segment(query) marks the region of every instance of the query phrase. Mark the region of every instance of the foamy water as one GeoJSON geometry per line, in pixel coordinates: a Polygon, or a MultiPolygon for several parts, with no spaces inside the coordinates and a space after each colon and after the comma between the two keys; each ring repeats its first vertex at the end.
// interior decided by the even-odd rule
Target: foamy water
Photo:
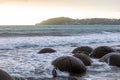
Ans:
{"type": "MultiPolygon", "coordinates": [[[[37,52],[44,47],[40,47],[32,48],[22,48],[11,50],[0,50],[0,68],[3,69],[9,73],[14,77],[21,77],[26,78],[30,77],[37,78],[52,78],[52,72],[53,66],[51,64],[52,61],[58,57],[66,55],[69,56],[67,55],[71,56],[72,55],[71,51],[76,47],[60,46],[56,46],[58,47],[51,47],[56,50],[58,51],[56,53],[38,54],[37,53],[37,52]]],[[[107,64],[102,62],[98,62],[98,60],[92,59],[93,63],[92,62],[92,66],[88,66],[87,68],[87,72],[85,76],[81,77],[78,77],[74,76],[79,80],[83,79],[84,80],[109,80],[107,79],[114,80],[119,80],[120,76],[120,68],[110,66],[107,64]]],[[[58,71],[57,72],[59,76],[68,76],[70,74],[58,71]]]]}
{"type": "MultiPolygon", "coordinates": [[[[82,28],[77,27],[77,29],[68,36],[25,36],[15,36],[9,37],[8,35],[3,37],[4,36],[0,37],[0,68],[6,71],[12,75],[14,77],[21,77],[26,78],[30,77],[39,78],[51,78],[52,76],[51,72],[52,72],[53,67],[51,64],[52,61],[58,57],[66,55],[72,56],[72,50],[78,46],[86,45],[94,48],[101,45],[106,45],[111,46],[120,45],[120,37],[119,28],[117,32],[117,27],[116,27],[114,32],[114,28],[112,33],[112,28],[108,29],[108,32],[106,32],[107,30],[107,28],[104,29],[106,30],[100,31],[98,29],[102,30],[99,28],[97,28],[98,31],[97,33],[95,32],[91,32],[89,33],[90,30],[95,31],[93,30],[87,26],[88,27],[84,30],[83,26],[82,28]],[[57,52],[49,54],[50,53],[44,54],[37,54],[37,52],[43,48],[45,47],[49,47],[55,49],[57,52]],[[79,33],[79,30],[81,30],[86,31],[85,33],[79,33]],[[79,29],[77,32],[75,32],[78,28],[79,29]],[[88,31],[86,30],[89,30],[87,34],[86,32],[88,31]],[[74,34],[72,36],[72,33],[76,33],[74,34]],[[74,35],[78,33],[80,34],[76,35],[74,35]]],[[[120,80],[120,68],[116,67],[110,66],[108,64],[100,62],[97,61],[99,60],[92,59],[93,61],[92,66],[87,67],[87,72],[85,76],[82,77],[78,77],[74,76],[80,80],[120,80]]],[[[69,76],[69,74],[58,71],[58,74],[62,76],[69,76]]],[[[24,28],[25,27],[23,27],[18,30],[15,28],[16,33],[21,33],[24,28]],[[19,31],[21,32],[16,32],[19,31]]],[[[30,29],[30,30],[34,32],[34,28],[30,29]]],[[[41,31],[37,31],[37,27],[35,27],[36,31],[39,32],[41,31]]],[[[5,30],[9,30],[8,26],[5,30]]],[[[50,27],[50,31],[53,30],[54,32],[53,28],[51,29],[50,27]]],[[[4,29],[1,30],[5,33],[4,29]]],[[[65,29],[67,32],[68,26],[67,29],[65,29]]],[[[27,31],[30,32],[29,30],[27,31]]],[[[0,34],[1,36],[1,32],[0,34]]]]}
{"type": "Polygon", "coordinates": [[[120,33],[105,33],[103,34],[92,34],[88,35],[74,36],[50,36],[34,37],[0,37],[0,49],[12,49],[22,47],[44,47],[59,46],[67,45],[72,46],[76,46],[89,44],[93,44],[106,43],[112,43],[116,42],[116,43],[120,42],[120,33]]]}
{"type": "Polygon", "coordinates": [[[37,52],[41,49],[39,48],[27,48],[23,49],[22,47],[22,49],[6,50],[8,51],[4,50],[1,50],[0,55],[0,65],[1,63],[0,68],[1,68],[8,71],[11,75],[21,77],[41,77],[39,78],[46,77],[52,77],[51,70],[52,72],[53,66],[52,67],[51,62],[55,59],[60,56],[66,55],[70,55],[70,52],[65,51],[64,48],[62,51],[58,51],[60,50],[58,49],[57,48],[58,52],[50,54],[49,53],[47,54],[37,54],[37,52]]]}

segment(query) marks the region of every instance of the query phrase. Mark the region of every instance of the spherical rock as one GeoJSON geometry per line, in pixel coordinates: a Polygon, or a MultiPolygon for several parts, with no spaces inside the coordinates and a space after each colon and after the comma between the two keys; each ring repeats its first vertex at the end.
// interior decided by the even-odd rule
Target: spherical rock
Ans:
{"type": "Polygon", "coordinates": [[[61,57],[60,57],[56,59],[52,62],[52,66],[53,64],[55,68],[61,70],[59,71],[67,72],[71,74],[82,74],[86,72],[86,68],[83,62],[79,59],[73,56],[63,56],[61,57]]]}
{"type": "Polygon", "coordinates": [[[44,53],[53,53],[57,51],[51,48],[45,48],[43,49],[42,49],[38,52],[39,54],[44,53]]]}
{"type": "Polygon", "coordinates": [[[94,50],[93,51],[91,55],[90,56],[94,58],[100,58],[109,53],[114,52],[114,49],[110,48],[112,47],[105,46],[102,46],[98,47],[94,50]]]}
{"type": "Polygon", "coordinates": [[[111,53],[107,54],[98,60],[101,62],[105,62],[109,64],[109,65],[116,66],[120,67],[120,53],[111,53]]]}
{"type": "Polygon", "coordinates": [[[11,76],[6,72],[0,69],[0,80],[13,80],[11,76]]]}
{"type": "Polygon", "coordinates": [[[83,46],[75,48],[72,52],[73,54],[80,53],[84,52],[85,54],[89,55],[93,50],[91,47],[87,46],[83,46]]]}
{"type": "Polygon", "coordinates": [[[83,53],[84,54],[80,53],[82,54],[76,54],[72,55],[74,56],[81,60],[86,66],[90,66],[92,62],[92,61],[89,56],[83,53]]]}

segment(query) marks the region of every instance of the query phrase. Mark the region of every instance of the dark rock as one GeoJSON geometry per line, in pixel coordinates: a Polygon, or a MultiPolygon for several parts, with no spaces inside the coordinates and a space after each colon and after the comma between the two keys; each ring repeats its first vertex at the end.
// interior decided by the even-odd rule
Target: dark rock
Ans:
{"type": "MultiPolygon", "coordinates": [[[[69,77],[57,76],[59,77],[49,78],[37,78],[39,79],[33,78],[29,78],[23,80],[77,80],[77,79],[73,77],[69,77]]],[[[21,80],[20,78],[19,80],[21,80]]]]}
{"type": "Polygon", "coordinates": [[[102,46],[98,47],[94,50],[93,51],[91,55],[90,56],[94,58],[100,58],[109,53],[114,52],[114,49],[110,48],[112,47],[105,46],[102,46]]]}
{"type": "Polygon", "coordinates": [[[53,77],[57,77],[57,73],[55,67],[52,71],[52,73],[53,77]]]}
{"type": "Polygon", "coordinates": [[[56,50],[49,48],[45,48],[43,49],[42,49],[38,52],[39,54],[42,53],[52,53],[56,52],[56,50]]]}
{"type": "Polygon", "coordinates": [[[80,46],[82,47],[78,47],[72,51],[73,54],[85,52],[84,53],[88,55],[94,50],[90,47],[88,46],[80,46]]]}
{"type": "Polygon", "coordinates": [[[111,52],[111,53],[105,55],[99,59],[100,62],[104,62],[109,63],[109,59],[111,55],[117,55],[119,54],[115,52],[111,52]]]}
{"type": "Polygon", "coordinates": [[[0,80],[13,80],[13,78],[6,72],[0,69],[0,80]]]}
{"type": "Polygon", "coordinates": [[[64,76],[56,76],[58,77],[48,78],[46,77],[42,78],[30,77],[24,78],[26,77],[22,78],[24,77],[14,77],[14,80],[78,80],[74,77],[69,76],[71,77],[64,76]]]}
{"type": "MultiPolygon", "coordinates": [[[[30,79],[22,78],[22,77],[14,77],[14,79],[13,80],[29,80],[30,79]]],[[[35,80],[34,78],[33,80],[35,80]]],[[[30,80],[31,80],[31,79],[30,80]]]]}
{"type": "Polygon", "coordinates": [[[68,80],[78,80],[76,78],[72,77],[68,77],[68,80]]]}
{"type": "Polygon", "coordinates": [[[105,62],[109,64],[109,65],[116,66],[120,67],[120,54],[118,53],[111,53],[107,54],[98,60],[101,62],[105,62]]]}
{"type": "Polygon", "coordinates": [[[77,57],[78,58],[82,61],[83,61],[83,62],[86,66],[90,66],[92,62],[92,61],[89,56],[83,53],[84,54],[80,53],[82,54],[74,54],[73,56],[77,57]]]}
{"type": "MultiPolygon", "coordinates": [[[[61,57],[60,57],[56,59],[52,62],[52,66],[53,64],[55,68],[60,70],[61,71],[67,72],[71,74],[84,74],[86,72],[86,68],[83,62],[79,59],[73,56],[63,56],[61,57]]],[[[53,74],[53,76],[54,76],[54,75],[53,74]]]]}

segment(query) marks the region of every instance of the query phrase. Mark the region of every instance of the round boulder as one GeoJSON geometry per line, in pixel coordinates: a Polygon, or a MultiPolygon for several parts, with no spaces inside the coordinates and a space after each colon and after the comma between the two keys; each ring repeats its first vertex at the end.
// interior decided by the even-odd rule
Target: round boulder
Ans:
{"type": "Polygon", "coordinates": [[[44,53],[53,53],[57,51],[51,48],[45,48],[43,49],[42,49],[38,52],[39,54],[44,53]]]}
{"type": "Polygon", "coordinates": [[[75,48],[72,52],[74,54],[79,53],[83,53],[83,52],[88,55],[94,50],[90,47],[88,46],[82,46],[80,47],[75,48]]]}
{"type": "Polygon", "coordinates": [[[114,49],[110,48],[112,47],[105,46],[102,46],[98,47],[94,50],[93,51],[91,55],[89,55],[93,58],[100,58],[109,53],[114,52],[114,49]]]}
{"type": "Polygon", "coordinates": [[[0,80],[13,80],[11,76],[6,72],[0,69],[0,80]]]}
{"type": "Polygon", "coordinates": [[[83,53],[84,54],[80,53],[82,54],[76,54],[72,55],[74,56],[81,60],[86,66],[90,66],[92,62],[92,61],[89,56],[83,53]]]}
{"type": "Polygon", "coordinates": [[[109,65],[116,66],[120,67],[120,53],[111,53],[107,54],[98,60],[101,62],[105,62],[109,64],[109,65]]]}
{"type": "Polygon", "coordinates": [[[86,71],[86,67],[83,62],[79,59],[73,56],[64,56],[60,57],[56,59],[52,62],[52,64],[54,67],[53,71],[54,69],[53,73],[54,71],[53,76],[56,77],[55,70],[55,69],[59,69],[60,71],[67,72],[71,74],[84,74],[86,71]]]}

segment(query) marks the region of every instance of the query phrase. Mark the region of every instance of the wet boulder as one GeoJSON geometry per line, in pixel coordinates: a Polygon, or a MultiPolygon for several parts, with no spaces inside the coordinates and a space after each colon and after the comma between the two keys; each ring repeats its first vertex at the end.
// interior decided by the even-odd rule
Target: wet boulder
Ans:
{"type": "Polygon", "coordinates": [[[6,72],[0,69],[0,80],[13,80],[13,78],[6,72]]]}
{"type": "Polygon", "coordinates": [[[75,48],[72,52],[73,54],[80,53],[84,52],[85,54],[89,55],[93,50],[91,47],[87,46],[83,46],[75,48]]]}
{"type": "Polygon", "coordinates": [[[86,71],[86,67],[83,62],[79,59],[73,56],[64,56],[60,57],[56,59],[52,62],[52,64],[54,67],[53,72],[53,76],[56,77],[57,76],[56,73],[57,75],[56,70],[57,69],[61,70],[59,71],[67,72],[71,74],[80,74],[81,75],[85,73],[86,71]]]}
{"type": "Polygon", "coordinates": [[[68,80],[78,80],[74,77],[68,77],[68,80]]]}
{"type": "Polygon", "coordinates": [[[92,61],[89,56],[83,53],[79,54],[75,54],[72,56],[74,56],[81,60],[86,66],[90,66],[92,62],[92,61]]]}
{"type": "Polygon", "coordinates": [[[116,66],[120,67],[120,53],[118,53],[112,52],[114,53],[110,53],[105,55],[101,58],[98,60],[101,62],[105,62],[110,65],[115,66],[116,66]]]}
{"type": "Polygon", "coordinates": [[[51,48],[45,48],[43,49],[42,49],[38,52],[39,54],[44,53],[53,53],[57,51],[51,48]]]}
{"type": "Polygon", "coordinates": [[[110,48],[112,47],[105,46],[101,46],[96,48],[95,48],[90,56],[93,58],[100,58],[109,53],[114,52],[114,49],[110,48]]]}

